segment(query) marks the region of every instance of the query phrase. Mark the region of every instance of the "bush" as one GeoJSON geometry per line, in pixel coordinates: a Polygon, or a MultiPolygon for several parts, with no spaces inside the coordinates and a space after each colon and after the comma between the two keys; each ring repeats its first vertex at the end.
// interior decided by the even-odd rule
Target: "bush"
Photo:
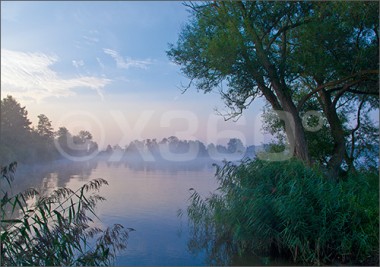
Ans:
{"type": "Polygon", "coordinates": [[[193,237],[189,244],[194,251],[200,248],[206,248],[212,264],[229,264],[226,253],[241,254],[245,253],[268,256],[286,257],[296,262],[306,264],[329,264],[333,263],[378,264],[379,236],[379,194],[378,177],[376,173],[363,173],[351,174],[346,181],[336,182],[326,179],[319,170],[306,167],[300,162],[295,160],[280,162],[272,162],[256,160],[249,160],[237,165],[227,163],[222,167],[217,167],[216,176],[220,185],[219,190],[204,200],[196,191],[192,189],[191,202],[187,211],[189,216],[193,237]]]}
{"type": "Polygon", "coordinates": [[[55,189],[49,196],[40,195],[35,189],[29,189],[21,193],[13,195],[11,186],[14,179],[16,163],[12,163],[8,166],[1,168],[1,233],[1,260],[0,265],[24,265],[41,266],[74,265],[78,266],[87,265],[111,265],[118,251],[126,248],[129,231],[134,230],[130,228],[126,229],[121,225],[117,224],[104,230],[90,225],[94,220],[86,214],[89,213],[96,217],[94,210],[96,203],[105,199],[95,193],[102,185],[106,185],[107,181],[100,179],[93,180],[83,186],[76,191],[66,188],[55,189]],[[4,183],[8,183],[8,190],[4,190],[4,183]]]}

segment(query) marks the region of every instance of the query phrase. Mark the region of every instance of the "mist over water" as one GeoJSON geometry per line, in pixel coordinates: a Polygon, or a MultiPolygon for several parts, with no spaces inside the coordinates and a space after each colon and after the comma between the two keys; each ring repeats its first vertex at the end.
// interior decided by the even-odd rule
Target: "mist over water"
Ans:
{"type": "Polygon", "coordinates": [[[35,187],[47,193],[59,187],[68,187],[75,190],[93,178],[105,178],[110,185],[101,188],[99,193],[107,199],[97,205],[96,212],[101,221],[94,222],[105,227],[118,223],[136,230],[130,234],[127,250],[123,251],[116,259],[116,265],[204,265],[205,255],[201,253],[194,255],[189,252],[187,243],[189,238],[186,214],[179,218],[177,214],[179,209],[186,210],[190,194],[189,189],[194,187],[204,197],[217,188],[217,184],[214,176],[215,169],[211,160],[204,158],[200,158],[190,162],[164,163],[164,161],[146,162],[133,159],[111,162],[101,157],[93,160],[84,162],[74,162],[63,160],[48,164],[32,165],[20,165],[17,170],[16,175],[15,191],[20,191],[29,187],[35,187]]]}

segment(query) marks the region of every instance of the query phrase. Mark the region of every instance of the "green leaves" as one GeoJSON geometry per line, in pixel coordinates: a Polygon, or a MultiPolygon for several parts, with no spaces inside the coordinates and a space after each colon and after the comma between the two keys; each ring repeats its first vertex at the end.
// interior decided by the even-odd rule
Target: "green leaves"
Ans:
{"type": "Polygon", "coordinates": [[[362,172],[349,177],[347,181],[336,183],[326,179],[318,169],[307,168],[300,161],[269,162],[255,160],[242,162],[239,166],[228,162],[217,168],[216,175],[220,185],[219,190],[203,200],[195,190],[192,190],[188,212],[192,235],[189,245],[194,252],[204,249],[208,251],[211,263],[232,265],[228,255],[252,253],[262,256],[270,256],[275,249],[279,255],[286,256],[292,255],[290,259],[303,264],[328,264],[334,261],[353,264],[362,263],[375,256],[379,248],[378,229],[379,219],[378,186],[375,182],[375,173],[362,172]]]}
{"type": "Polygon", "coordinates": [[[188,3],[192,17],[183,29],[176,44],[170,45],[167,54],[172,61],[181,66],[181,71],[191,80],[186,89],[194,85],[197,89],[205,92],[218,91],[229,110],[225,118],[238,118],[250,105],[256,97],[264,96],[273,110],[283,110],[291,114],[295,125],[293,134],[284,131],[284,121],[265,118],[268,128],[282,142],[275,149],[282,150],[285,136],[290,140],[294,140],[295,156],[307,163],[317,161],[329,169],[331,178],[339,176],[341,169],[355,169],[363,159],[374,161],[371,166],[378,167],[378,161],[371,160],[379,151],[377,143],[378,123],[367,121],[366,126],[359,122],[370,110],[379,108],[378,96],[379,32],[379,5],[375,2],[367,2],[265,1],[225,1],[218,3],[188,3]],[[318,132],[312,131],[302,121],[303,112],[315,110],[321,113],[326,121],[318,132]],[[351,120],[356,117],[359,130],[353,127],[351,120]],[[368,134],[370,138],[360,138],[368,134]],[[361,116],[359,111],[363,107],[361,116]]]}
{"type": "MultiPolygon", "coordinates": [[[[26,265],[41,266],[46,265],[50,266],[65,265],[111,265],[118,251],[125,249],[130,232],[135,230],[131,228],[126,229],[121,225],[115,225],[104,230],[91,226],[87,224],[94,219],[87,215],[88,211],[96,217],[94,209],[98,201],[102,201],[105,199],[93,192],[99,190],[102,185],[109,184],[103,179],[94,179],[75,191],[67,188],[59,188],[55,190],[48,196],[41,196],[34,188],[10,197],[9,192],[5,191],[0,201],[2,214],[1,221],[1,265],[26,265]],[[32,202],[26,202],[29,198],[32,202]]],[[[9,174],[14,172],[13,165],[2,169],[2,179],[6,179],[11,182],[9,174]]]]}

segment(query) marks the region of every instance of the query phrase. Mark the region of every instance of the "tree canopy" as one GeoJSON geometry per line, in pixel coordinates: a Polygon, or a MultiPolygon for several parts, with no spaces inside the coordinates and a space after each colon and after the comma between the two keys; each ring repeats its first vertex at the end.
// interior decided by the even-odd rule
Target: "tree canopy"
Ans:
{"type": "Polygon", "coordinates": [[[190,80],[189,87],[194,84],[197,89],[206,92],[218,89],[227,106],[231,108],[230,117],[239,116],[258,97],[264,97],[273,109],[280,112],[283,123],[276,130],[285,129],[286,136],[295,156],[309,164],[318,161],[327,167],[331,176],[336,177],[342,168],[354,170],[355,150],[359,150],[357,138],[365,120],[369,136],[376,136],[376,132],[369,130],[375,126],[368,117],[364,119],[363,114],[378,108],[378,56],[379,45],[378,22],[379,4],[375,2],[332,2],[223,1],[219,2],[184,3],[191,11],[191,20],[183,27],[176,44],[171,44],[167,53],[170,59],[181,66],[181,70],[190,80]],[[323,134],[307,132],[307,124],[313,119],[303,121],[304,116],[310,109],[320,113],[326,121],[323,126],[323,134]],[[316,144],[312,141],[318,137],[326,140],[329,148],[322,162],[314,152],[316,144]],[[352,120],[357,122],[353,127],[352,120]]]}
{"type": "Polygon", "coordinates": [[[28,114],[25,107],[21,107],[21,106],[12,96],[8,96],[1,101],[1,117],[0,140],[0,147],[1,145],[0,157],[8,161],[13,160],[16,155],[20,155],[22,159],[27,158],[27,150],[24,148],[28,141],[27,140],[30,135],[32,130],[30,126],[31,124],[27,116],[28,114]]]}
{"type": "Polygon", "coordinates": [[[64,127],[60,127],[55,133],[52,123],[46,115],[42,114],[38,115],[38,123],[36,128],[31,125],[26,108],[21,106],[12,96],[8,96],[1,100],[1,106],[0,151],[0,162],[3,164],[17,160],[22,163],[31,163],[49,161],[61,158],[61,157],[72,158],[84,157],[90,155],[98,150],[98,144],[92,140],[92,134],[87,131],[81,131],[76,135],[71,135],[69,131],[64,127]]]}

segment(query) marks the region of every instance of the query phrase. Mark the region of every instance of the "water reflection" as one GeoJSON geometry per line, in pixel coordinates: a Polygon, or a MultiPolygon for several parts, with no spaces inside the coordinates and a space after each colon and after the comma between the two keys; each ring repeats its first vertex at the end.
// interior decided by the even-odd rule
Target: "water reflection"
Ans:
{"type": "Polygon", "coordinates": [[[177,209],[187,209],[189,195],[188,189],[192,187],[201,188],[201,192],[206,195],[215,189],[214,169],[210,162],[200,161],[188,163],[164,164],[157,162],[130,161],[112,162],[97,159],[89,162],[71,162],[63,161],[45,165],[24,166],[20,165],[17,170],[15,187],[18,192],[28,188],[33,187],[47,194],[58,187],[68,187],[75,190],[88,181],[97,178],[105,178],[110,184],[101,188],[99,193],[106,198],[106,202],[100,202],[95,211],[100,219],[100,225],[107,226],[116,223],[136,229],[130,237],[127,250],[117,257],[116,265],[204,265],[204,255],[201,251],[196,257],[188,251],[187,244],[189,234],[185,217],[182,221],[177,217],[177,209]]]}
{"type": "Polygon", "coordinates": [[[240,255],[238,253],[231,244],[231,240],[227,239],[215,239],[215,234],[209,233],[205,235],[204,229],[200,230],[202,233],[198,231],[194,232],[194,228],[191,232],[188,243],[188,249],[193,255],[204,254],[205,256],[205,264],[212,266],[296,266],[297,264],[286,259],[267,256],[260,256],[247,253],[240,255]]]}
{"type": "Polygon", "coordinates": [[[231,255],[237,254],[236,253],[228,240],[215,239],[216,234],[208,231],[210,229],[196,229],[192,228],[190,233],[190,237],[188,241],[188,248],[190,252],[194,255],[201,253],[205,253],[205,264],[213,266],[218,266],[235,265],[231,263],[231,255]]]}
{"type": "Polygon", "coordinates": [[[200,158],[193,160],[189,161],[177,162],[174,163],[170,161],[160,160],[150,161],[146,161],[136,158],[129,158],[128,160],[116,161],[104,161],[108,167],[117,168],[121,167],[128,168],[132,170],[140,172],[141,171],[147,172],[162,171],[166,171],[171,173],[175,173],[179,171],[200,171],[206,168],[213,168],[212,165],[215,161],[212,161],[208,158],[200,158]]]}
{"type": "Polygon", "coordinates": [[[58,161],[47,164],[35,165],[18,165],[16,172],[15,182],[13,185],[13,192],[19,192],[27,189],[33,187],[39,190],[39,191],[48,193],[58,187],[65,187],[69,183],[70,179],[78,179],[84,181],[88,181],[92,171],[96,168],[98,163],[97,161],[80,162],[62,161],[58,161]]]}
{"type": "Polygon", "coordinates": [[[286,262],[274,261],[264,257],[257,257],[250,255],[238,256],[227,237],[216,240],[211,226],[207,229],[195,229],[187,224],[188,217],[184,214],[181,220],[177,215],[178,209],[187,210],[190,195],[189,188],[196,188],[202,197],[206,197],[218,187],[214,174],[215,170],[212,166],[212,162],[199,160],[189,163],[164,164],[160,162],[129,161],[111,162],[98,159],[92,161],[76,163],[63,161],[41,166],[20,166],[16,175],[18,191],[33,186],[47,193],[58,187],[67,187],[75,189],[91,179],[104,178],[109,182],[109,186],[103,187],[99,193],[108,200],[99,204],[96,211],[101,220],[100,224],[104,226],[120,223],[126,227],[131,227],[137,230],[131,234],[128,244],[128,249],[117,258],[116,264],[121,266],[132,265],[265,265],[290,265],[286,262]]]}
{"type": "Polygon", "coordinates": [[[205,196],[216,187],[213,177],[214,169],[209,169],[203,162],[196,166],[173,164],[171,169],[169,166],[155,168],[153,163],[124,161],[122,164],[106,162],[100,162],[92,174],[93,177],[97,176],[104,177],[109,181],[109,186],[102,189],[101,193],[108,199],[99,205],[98,212],[105,224],[119,222],[126,226],[136,229],[129,241],[128,248],[117,260],[117,265],[204,265],[204,255],[201,253],[195,256],[190,253],[187,248],[188,232],[186,218],[183,218],[182,227],[181,222],[176,213],[179,208],[185,209],[188,204],[188,199],[190,195],[187,190],[191,187],[200,187],[205,196]]]}

